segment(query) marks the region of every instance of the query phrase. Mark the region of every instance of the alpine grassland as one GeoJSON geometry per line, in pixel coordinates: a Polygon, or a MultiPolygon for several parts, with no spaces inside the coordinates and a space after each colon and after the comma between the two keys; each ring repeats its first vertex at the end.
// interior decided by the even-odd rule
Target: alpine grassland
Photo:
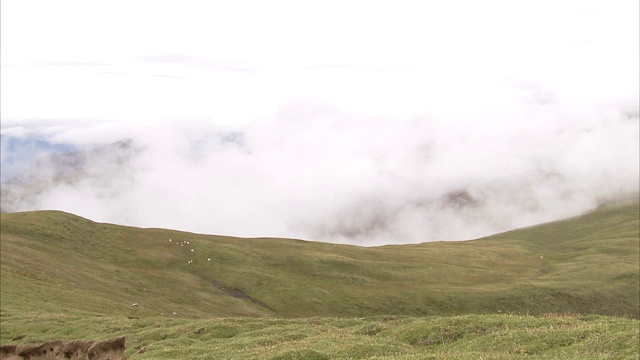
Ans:
{"type": "Polygon", "coordinates": [[[125,335],[127,342],[126,355],[131,359],[602,359],[637,359],[640,353],[640,271],[639,200],[628,200],[605,205],[582,216],[502,233],[477,240],[365,247],[289,239],[261,238],[250,239],[198,234],[162,229],[146,229],[94,222],[59,210],[1,214],[0,229],[0,344],[31,345],[50,340],[103,340],[125,335]]]}

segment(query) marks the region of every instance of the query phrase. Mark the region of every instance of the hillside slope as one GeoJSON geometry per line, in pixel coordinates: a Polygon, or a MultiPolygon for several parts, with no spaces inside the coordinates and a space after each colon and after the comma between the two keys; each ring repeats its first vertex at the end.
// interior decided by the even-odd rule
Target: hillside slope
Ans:
{"type": "Polygon", "coordinates": [[[604,207],[583,216],[513,231],[473,241],[428,243],[367,248],[297,240],[264,238],[248,239],[196,234],[162,229],[144,229],[99,223],[58,211],[43,211],[1,214],[1,307],[3,316],[28,312],[141,317],[154,316],[209,317],[242,316],[296,317],[319,316],[363,316],[383,314],[430,315],[513,312],[534,314],[551,313],[589,313],[639,318],[639,201],[635,200],[604,207]]]}

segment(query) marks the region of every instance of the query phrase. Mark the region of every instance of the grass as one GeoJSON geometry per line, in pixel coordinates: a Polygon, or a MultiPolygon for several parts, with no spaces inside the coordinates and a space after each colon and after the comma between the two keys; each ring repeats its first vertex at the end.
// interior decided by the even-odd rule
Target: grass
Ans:
{"type": "Polygon", "coordinates": [[[127,356],[131,359],[205,359],[209,358],[222,359],[440,359],[444,358],[471,359],[636,359],[639,352],[638,322],[634,320],[593,315],[585,316],[550,315],[537,317],[499,314],[435,317],[384,316],[360,318],[251,318],[247,317],[194,319],[155,317],[136,319],[117,317],[88,317],[61,315],[44,318],[40,317],[4,318],[16,324],[3,336],[23,339],[12,342],[26,345],[54,339],[73,340],[102,340],[117,336],[127,336],[127,356]]]}
{"type": "Polygon", "coordinates": [[[602,207],[583,216],[463,242],[440,242],[367,248],[288,239],[246,239],[189,233],[163,229],[144,229],[93,222],[58,210],[2,214],[0,232],[0,343],[28,344],[44,340],[104,339],[124,335],[128,338],[128,355],[133,358],[205,358],[213,352],[217,358],[387,358],[392,359],[445,358],[621,358],[637,356],[640,283],[639,201],[633,200],[602,207]],[[144,346],[145,353],[134,354],[144,346]]]}

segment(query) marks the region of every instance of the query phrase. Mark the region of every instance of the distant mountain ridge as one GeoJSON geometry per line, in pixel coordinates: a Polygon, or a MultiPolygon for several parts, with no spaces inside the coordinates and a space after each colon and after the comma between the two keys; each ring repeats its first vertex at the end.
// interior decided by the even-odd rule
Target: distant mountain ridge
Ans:
{"type": "Polygon", "coordinates": [[[40,157],[55,154],[60,154],[72,152],[77,150],[76,146],[69,144],[61,144],[53,143],[42,137],[36,136],[30,136],[22,137],[0,134],[0,142],[2,150],[2,161],[1,165],[2,171],[0,175],[0,182],[5,182],[21,172],[40,157]]]}
{"type": "Polygon", "coordinates": [[[124,171],[126,165],[140,150],[129,138],[114,143],[87,150],[78,150],[61,153],[56,153],[39,158],[6,181],[2,185],[2,194],[0,205],[0,212],[10,212],[32,207],[38,195],[44,190],[62,184],[71,185],[83,179],[92,178],[100,178],[108,170],[116,171],[120,170],[124,171]]]}

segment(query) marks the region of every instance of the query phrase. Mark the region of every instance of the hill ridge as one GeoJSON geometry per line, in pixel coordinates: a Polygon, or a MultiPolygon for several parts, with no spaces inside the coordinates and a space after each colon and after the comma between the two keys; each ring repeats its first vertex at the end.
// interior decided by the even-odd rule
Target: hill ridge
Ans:
{"type": "Polygon", "coordinates": [[[167,229],[131,227],[98,222],[57,210],[1,214],[2,311],[8,313],[41,308],[43,312],[102,314],[139,317],[150,316],[259,316],[305,317],[310,316],[433,315],[507,312],[541,314],[549,312],[601,314],[639,318],[638,281],[639,246],[638,239],[638,200],[602,208],[581,216],[467,241],[367,247],[295,239],[249,238],[198,234],[167,229]]]}

